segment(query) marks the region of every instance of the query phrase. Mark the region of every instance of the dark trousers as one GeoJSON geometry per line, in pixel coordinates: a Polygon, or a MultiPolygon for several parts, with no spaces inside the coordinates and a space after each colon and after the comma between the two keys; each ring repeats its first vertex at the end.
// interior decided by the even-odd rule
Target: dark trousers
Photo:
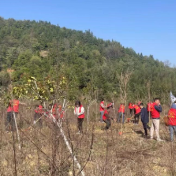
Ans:
{"type": "Polygon", "coordinates": [[[130,116],[134,115],[133,114],[133,109],[130,109],[130,116]]]}
{"type": "Polygon", "coordinates": [[[78,129],[80,133],[83,133],[82,125],[84,120],[84,118],[78,118],[78,129]]]}
{"type": "Polygon", "coordinates": [[[38,127],[42,127],[42,121],[41,117],[42,115],[38,113],[35,113],[34,116],[34,120],[38,126],[38,127]]]}
{"type": "Polygon", "coordinates": [[[110,128],[111,124],[111,120],[109,119],[105,119],[107,120],[103,120],[106,124],[105,128],[106,130],[110,128]]]}
{"type": "Polygon", "coordinates": [[[143,123],[144,133],[145,131],[145,136],[149,135],[148,134],[147,129],[151,129],[150,128],[147,123],[141,122],[143,123]]]}
{"type": "Polygon", "coordinates": [[[136,114],[135,113],[134,119],[135,119],[134,123],[137,124],[139,123],[139,119],[140,113],[136,114]]]}
{"type": "Polygon", "coordinates": [[[10,130],[14,131],[15,129],[15,123],[14,119],[13,112],[7,112],[6,123],[5,121],[6,130],[10,130]]]}

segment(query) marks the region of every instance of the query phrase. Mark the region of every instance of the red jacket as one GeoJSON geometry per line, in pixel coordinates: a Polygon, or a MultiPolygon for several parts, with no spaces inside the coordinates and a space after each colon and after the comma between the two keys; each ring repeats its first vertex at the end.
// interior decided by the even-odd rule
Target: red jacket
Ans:
{"type": "Polygon", "coordinates": [[[103,109],[101,105],[105,105],[104,104],[103,100],[100,104],[100,111],[104,111],[104,107],[103,109]]]}
{"type": "Polygon", "coordinates": [[[132,102],[131,104],[130,102],[128,108],[130,109],[134,109],[132,102]]]}
{"type": "MultiPolygon", "coordinates": [[[[77,117],[79,118],[84,118],[85,116],[85,114],[82,114],[77,117]]],[[[81,113],[81,108],[83,107],[82,104],[79,108],[79,113],[81,113]]],[[[76,111],[76,106],[75,108],[75,113],[76,111]]]]}
{"type": "Polygon", "coordinates": [[[141,111],[140,107],[138,105],[134,105],[135,113],[135,114],[139,114],[141,111]]]}
{"type": "Polygon", "coordinates": [[[169,125],[174,126],[176,126],[176,109],[173,109],[171,108],[168,113],[169,123],[169,125]]]}
{"type": "Polygon", "coordinates": [[[125,106],[124,105],[120,105],[120,107],[118,111],[120,113],[125,113],[125,106]]]}
{"type": "Polygon", "coordinates": [[[103,116],[103,120],[107,120],[106,114],[108,114],[108,112],[109,111],[105,110],[103,116]]]}
{"type": "Polygon", "coordinates": [[[154,102],[151,107],[151,117],[154,119],[160,118],[160,112],[158,112],[155,108],[155,106],[157,106],[156,102],[155,104],[154,102]]]}

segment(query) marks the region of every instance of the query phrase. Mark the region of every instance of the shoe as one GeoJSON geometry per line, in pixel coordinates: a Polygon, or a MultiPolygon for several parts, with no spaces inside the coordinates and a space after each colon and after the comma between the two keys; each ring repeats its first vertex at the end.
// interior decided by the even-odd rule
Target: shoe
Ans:
{"type": "Polygon", "coordinates": [[[158,142],[163,142],[165,140],[160,139],[157,139],[158,142]]]}

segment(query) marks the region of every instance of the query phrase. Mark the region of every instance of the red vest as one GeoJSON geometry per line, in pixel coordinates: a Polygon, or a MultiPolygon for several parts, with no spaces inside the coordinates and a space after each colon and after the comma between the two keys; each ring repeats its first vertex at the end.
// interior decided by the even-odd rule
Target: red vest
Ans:
{"type": "Polygon", "coordinates": [[[119,113],[122,112],[120,113],[125,113],[125,106],[124,105],[120,105],[120,107],[118,111],[119,113]]]}
{"type": "Polygon", "coordinates": [[[176,126],[176,110],[174,109],[170,109],[168,113],[169,123],[169,125],[174,126],[176,126]]]}
{"type": "Polygon", "coordinates": [[[12,112],[13,111],[13,107],[11,105],[10,103],[7,109],[7,112],[12,112]]]}
{"type": "Polygon", "coordinates": [[[135,113],[135,114],[139,114],[141,111],[140,107],[138,105],[134,105],[135,113]]]}
{"type": "Polygon", "coordinates": [[[103,109],[101,105],[103,104],[104,106],[104,104],[103,100],[100,104],[100,111],[104,111],[104,107],[103,109]]]}
{"type": "Polygon", "coordinates": [[[153,103],[148,103],[147,107],[147,111],[150,112],[151,112],[152,107],[153,103]]]}
{"type": "Polygon", "coordinates": [[[160,118],[160,112],[158,112],[155,108],[156,103],[154,103],[150,106],[151,108],[151,116],[153,119],[158,118],[160,118]]]}
{"type": "Polygon", "coordinates": [[[133,103],[129,103],[129,104],[128,108],[131,109],[133,109],[134,108],[132,104],[133,103]]]}
{"type": "MultiPolygon", "coordinates": [[[[84,118],[85,116],[85,114],[82,114],[77,117],[79,118],[84,118]]],[[[81,113],[81,108],[83,107],[82,104],[79,108],[79,113],[81,113]]],[[[76,112],[76,106],[75,108],[75,114],[76,112]]]]}
{"type": "Polygon", "coordinates": [[[42,105],[40,105],[36,108],[38,109],[35,109],[36,114],[37,113],[41,113],[40,114],[44,111],[41,110],[43,109],[42,105]]]}
{"type": "Polygon", "coordinates": [[[109,111],[105,110],[103,116],[103,120],[107,120],[107,117],[105,115],[109,113],[107,112],[109,111]]]}

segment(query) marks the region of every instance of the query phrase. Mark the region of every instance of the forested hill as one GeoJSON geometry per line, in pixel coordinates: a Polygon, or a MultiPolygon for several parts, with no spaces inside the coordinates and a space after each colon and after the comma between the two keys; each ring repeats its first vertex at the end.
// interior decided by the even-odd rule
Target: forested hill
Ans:
{"type": "Polygon", "coordinates": [[[0,82],[1,86],[6,86],[9,82],[9,76],[6,70],[14,70],[12,77],[13,81],[20,84],[22,79],[31,76],[35,76],[38,80],[42,80],[45,77],[49,76],[56,80],[59,76],[64,75],[68,79],[71,86],[75,88],[75,93],[82,92],[99,90],[99,94],[103,94],[109,97],[118,96],[119,92],[119,75],[122,73],[128,72],[132,73],[128,86],[128,100],[141,99],[148,97],[147,85],[151,84],[152,97],[157,96],[166,97],[171,89],[176,94],[176,69],[170,67],[159,61],[154,59],[153,56],[143,56],[142,53],[138,54],[132,48],[124,48],[119,42],[113,41],[106,41],[96,38],[89,30],[84,32],[59,27],[43,21],[17,21],[13,19],[6,20],[0,17],[0,82]]]}

